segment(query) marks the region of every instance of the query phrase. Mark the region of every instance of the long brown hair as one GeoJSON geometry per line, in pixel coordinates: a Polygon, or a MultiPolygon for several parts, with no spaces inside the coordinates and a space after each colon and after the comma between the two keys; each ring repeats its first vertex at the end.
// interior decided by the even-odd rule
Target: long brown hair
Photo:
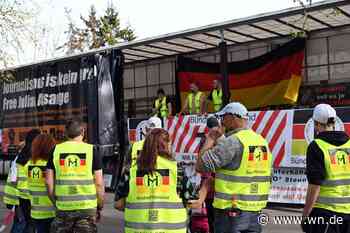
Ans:
{"type": "Polygon", "coordinates": [[[38,160],[41,159],[45,160],[47,161],[50,155],[50,153],[53,149],[55,147],[56,143],[54,139],[51,135],[47,134],[41,134],[37,136],[36,136],[32,143],[32,159],[34,163],[38,160]]]}
{"type": "Polygon", "coordinates": [[[164,157],[168,159],[172,159],[172,155],[168,145],[169,145],[170,139],[169,133],[163,129],[161,129],[155,128],[150,131],[145,140],[143,148],[140,154],[140,156],[138,160],[138,169],[142,170],[148,173],[152,173],[156,168],[156,164],[157,158],[158,155],[164,157]]]}

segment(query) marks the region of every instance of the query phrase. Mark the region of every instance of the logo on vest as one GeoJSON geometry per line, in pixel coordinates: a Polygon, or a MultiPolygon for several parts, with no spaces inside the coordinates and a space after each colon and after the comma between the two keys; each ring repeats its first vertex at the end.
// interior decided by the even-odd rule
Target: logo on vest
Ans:
{"type": "Polygon", "coordinates": [[[80,153],[82,154],[74,154],[62,153],[64,154],[60,154],[60,165],[64,172],[65,171],[72,171],[70,170],[79,171],[80,169],[84,169],[86,165],[86,154],[80,153]]]}
{"type": "Polygon", "coordinates": [[[68,167],[72,168],[76,168],[80,166],[80,158],[76,155],[69,155],[65,160],[65,166],[68,167]]]}
{"type": "Polygon", "coordinates": [[[150,191],[154,191],[165,192],[169,191],[169,170],[167,169],[159,169],[155,171],[154,170],[153,174],[147,174],[141,171],[137,171],[136,181],[136,185],[139,191],[146,191],[144,192],[150,191]]]}
{"type": "Polygon", "coordinates": [[[249,154],[248,161],[257,161],[259,162],[264,161],[268,159],[267,152],[267,148],[264,146],[249,146],[249,154]]]}
{"type": "Polygon", "coordinates": [[[37,181],[44,178],[44,174],[45,166],[29,166],[28,169],[28,176],[31,180],[35,180],[37,181]]]}
{"type": "Polygon", "coordinates": [[[350,169],[350,149],[345,149],[341,148],[343,149],[335,149],[329,150],[331,166],[336,170],[340,170],[339,169],[344,171],[348,169],[350,169]]]}
{"type": "Polygon", "coordinates": [[[247,173],[251,174],[258,173],[265,173],[268,167],[268,151],[266,146],[249,146],[248,165],[247,173]]]}

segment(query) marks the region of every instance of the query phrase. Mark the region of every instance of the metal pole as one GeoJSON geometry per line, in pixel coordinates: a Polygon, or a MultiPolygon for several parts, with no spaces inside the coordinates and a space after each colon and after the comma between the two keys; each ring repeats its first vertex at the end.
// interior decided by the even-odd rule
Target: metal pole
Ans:
{"type": "Polygon", "coordinates": [[[229,85],[228,63],[227,58],[227,45],[224,38],[224,34],[223,30],[220,31],[221,37],[221,41],[219,45],[220,57],[220,67],[222,84],[223,92],[223,104],[225,105],[229,103],[230,102],[229,85]]]}

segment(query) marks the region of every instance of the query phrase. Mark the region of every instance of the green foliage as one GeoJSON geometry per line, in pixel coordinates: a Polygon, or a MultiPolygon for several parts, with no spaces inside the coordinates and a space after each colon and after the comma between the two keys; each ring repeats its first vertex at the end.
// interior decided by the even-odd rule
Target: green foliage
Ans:
{"type": "Polygon", "coordinates": [[[134,40],[136,37],[134,31],[130,26],[122,27],[120,22],[119,13],[113,4],[109,4],[102,17],[98,17],[95,7],[91,6],[88,16],[86,17],[81,16],[80,19],[84,25],[81,28],[77,26],[73,22],[70,16],[70,12],[66,9],[67,16],[69,21],[67,34],[68,38],[67,42],[62,46],[57,49],[65,49],[67,54],[72,54],[72,53],[85,51],[89,49],[94,49],[99,48],[105,46],[109,46],[114,45],[118,43],[134,40]]]}

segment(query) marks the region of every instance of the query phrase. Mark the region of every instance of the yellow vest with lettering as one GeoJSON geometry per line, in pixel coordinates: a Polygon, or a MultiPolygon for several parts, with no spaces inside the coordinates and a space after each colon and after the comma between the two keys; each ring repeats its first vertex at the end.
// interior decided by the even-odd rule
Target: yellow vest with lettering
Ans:
{"type": "Polygon", "coordinates": [[[126,200],[125,215],[125,233],[131,233],[143,232],[152,233],[160,232],[173,233],[185,233],[187,225],[187,214],[182,201],[177,192],[177,163],[158,156],[157,160],[156,171],[152,174],[147,174],[140,170],[135,166],[131,168],[129,184],[130,190],[126,200]]]}
{"type": "Polygon", "coordinates": [[[201,109],[201,98],[203,94],[202,92],[197,92],[195,97],[193,93],[188,94],[188,102],[189,114],[199,114],[201,109]],[[193,107],[192,106],[192,101],[193,95],[195,99],[194,101],[195,103],[194,109],[195,107],[195,112],[192,111],[193,107]]]}
{"type": "Polygon", "coordinates": [[[139,155],[140,152],[142,151],[144,143],[145,140],[142,140],[134,142],[132,146],[131,157],[131,166],[132,166],[136,165],[137,159],[139,155]]]}
{"type": "Polygon", "coordinates": [[[242,130],[233,135],[235,135],[243,145],[243,151],[241,163],[239,168],[235,170],[222,168],[217,170],[215,177],[215,194],[213,206],[218,209],[229,209],[234,208],[246,211],[261,211],[266,206],[270,189],[272,162],[272,156],[268,148],[268,145],[265,139],[260,135],[251,130],[242,130]]]}
{"type": "Polygon", "coordinates": [[[47,161],[43,160],[39,160],[34,163],[32,160],[29,160],[28,165],[28,185],[31,197],[30,202],[31,200],[31,217],[34,219],[40,219],[55,218],[55,208],[53,204],[49,198],[46,186],[45,179],[45,173],[47,161]]]}
{"type": "Polygon", "coordinates": [[[162,118],[167,117],[168,117],[169,113],[168,107],[167,104],[167,97],[163,97],[162,99],[156,99],[155,104],[155,108],[157,109],[158,113],[162,118]]]}
{"type": "Polygon", "coordinates": [[[212,99],[215,113],[216,112],[217,112],[221,109],[222,105],[222,101],[223,93],[221,88],[220,90],[214,89],[212,92],[212,99]]]}
{"type": "Polygon", "coordinates": [[[320,191],[319,196],[314,207],[319,208],[326,209],[335,212],[341,213],[350,214],[350,140],[343,145],[339,146],[335,146],[328,143],[320,139],[315,139],[316,143],[322,151],[324,155],[324,162],[326,170],[326,178],[323,182],[320,187],[320,191]]]}
{"type": "Polygon", "coordinates": [[[82,143],[68,141],[63,143],[56,145],[54,153],[55,181],[55,186],[56,206],[58,210],[67,211],[85,209],[93,209],[97,207],[97,202],[96,189],[92,172],[93,152],[93,145],[82,143]]]}
{"type": "Polygon", "coordinates": [[[28,188],[28,180],[27,176],[28,168],[28,161],[24,166],[20,164],[16,163],[17,169],[17,187],[19,198],[30,200],[30,196],[28,188]]]}

